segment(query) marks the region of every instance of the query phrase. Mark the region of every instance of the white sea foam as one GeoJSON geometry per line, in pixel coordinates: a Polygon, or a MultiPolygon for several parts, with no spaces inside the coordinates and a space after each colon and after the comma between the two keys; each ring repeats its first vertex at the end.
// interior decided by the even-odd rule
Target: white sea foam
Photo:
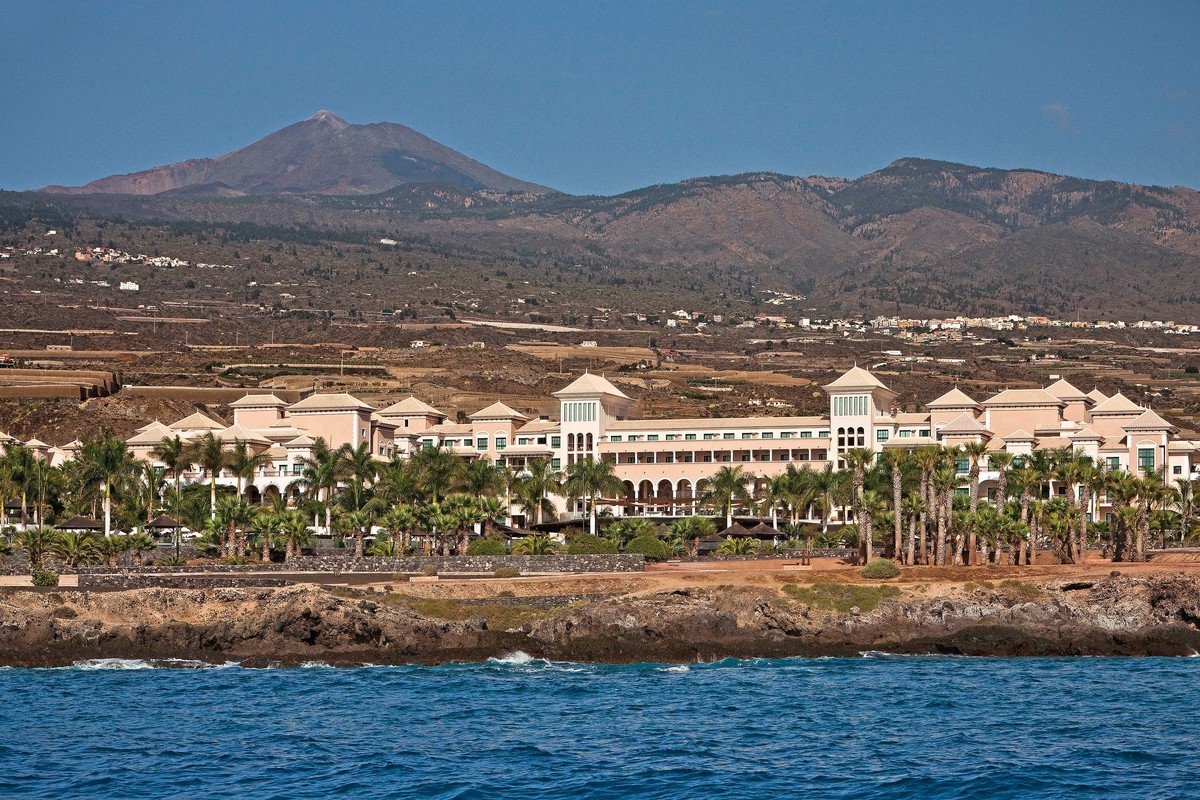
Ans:
{"type": "Polygon", "coordinates": [[[524,666],[536,663],[549,663],[542,659],[538,659],[522,651],[515,651],[498,658],[494,657],[487,658],[488,663],[518,666],[524,666]]]}
{"type": "Polygon", "coordinates": [[[105,658],[78,661],[72,664],[68,669],[89,670],[114,670],[118,671],[160,669],[217,669],[234,668],[241,666],[236,662],[227,662],[220,664],[216,664],[190,659],[158,659],[154,660],[134,659],[105,658]]]}
{"type": "Polygon", "coordinates": [[[668,673],[685,673],[690,672],[690,667],[687,665],[676,665],[672,666],[658,668],[657,671],[668,673]]]}

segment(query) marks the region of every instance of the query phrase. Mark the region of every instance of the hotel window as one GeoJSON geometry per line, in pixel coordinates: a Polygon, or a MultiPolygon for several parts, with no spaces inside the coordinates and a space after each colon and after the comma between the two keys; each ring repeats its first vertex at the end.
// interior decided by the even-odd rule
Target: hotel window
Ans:
{"type": "MultiPolygon", "coordinates": [[[[808,430],[800,432],[800,438],[808,439],[809,438],[813,438],[813,432],[808,430]]],[[[784,438],[790,438],[789,436],[784,438]]]]}
{"type": "Polygon", "coordinates": [[[711,454],[702,454],[702,463],[711,463],[713,459],[711,454]]]}
{"type": "Polygon", "coordinates": [[[716,438],[716,434],[712,433],[705,433],[702,438],[707,441],[708,440],[712,440],[716,438]]]}
{"type": "Polygon", "coordinates": [[[921,429],[919,435],[922,437],[930,437],[931,433],[930,429],[921,429]]]}
{"type": "Polygon", "coordinates": [[[725,440],[730,440],[735,438],[735,437],[734,433],[723,433],[722,435],[722,439],[725,440]]]}
{"type": "Polygon", "coordinates": [[[962,474],[969,472],[969,457],[955,457],[955,468],[957,473],[962,474]]]}
{"type": "Polygon", "coordinates": [[[488,448],[488,438],[486,435],[482,435],[476,438],[476,449],[480,451],[486,451],[488,448]]]}
{"type": "Polygon", "coordinates": [[[663,463],[674,463],[674,455],[669,453],[664,455],[663,459],[663,463]]]}
{"type": "Polygon", "coordinates": [[[899,438],[911,438],[913,433],[911,430],[903,429],[898,432],[899,438]]]}
{"type": "Polygon", "coordinates": [[[622,435],[613,435],[609,438],[611,442],[618,443],[622,442],[622,435]]]}
{"type": "Polygon", "coordinates": [[[561,469],[561,459],[557,458],[553,458],[551,461],[551,466],[553,470],[557,470],[561,469]]]}
{"type": "Polygon", "coordinates": [[[889,430],[881,429],[877,431],[877,442],[887,442],[889,439],[889,430]]]}
{"type": "Polygon", "coordinates": [[[697,435],[694,433],[689,433],[684,435],[684,439],[688,441],[693,441],[697,439],[697,435]]]}
{"type": "Polygon", "coordinates": [[[651,434],[646,436],[646,441],[650,442],[654,442],[659,440],[659,436],[655,434],[651,434]]]}
{"type": "Polygon", "coordinates": [[[1173,465],[1173,475],[1182,475],[1182,467],[1179,465],[1173,465]]]}
{"type": "Polygon", "coordinates": [[[830,438],[830,430],[823,430],[818,432],[818,438],[830,438]]]}
{"type": "Polygon", "coordinates": [[[679,438],[677,434],[665,434],[665,441],[674,441],[679,438]]]}
{"type": "Polygon", "coordinates": [[[561,447],[561,436],[551,436],[551,447],[556,448],[561,447]]]}
{"type": "Polygon", "coordinates": [[[761,438],[766,439],[770,439],[774,438],[774,432],[764,432],[761,434],[761,438]]]}
{"type": "Polygon", "coordinates": [[[754,437],[754,434],[748,432],[744,432],[740,435],[742,439],[749,439],[754,437]]]}
{"type": "Polygon", "coordinates": [[[1120,458],[1115,456],[1111,457],[1107,457],[1106,460],[1107,468],[1110,470],[1120,470],[1120,458]]]}
{"type": "MultiPolygon", "coordinates": [[[[793,432],[785,431],[786,432],[781,432],[780,437],[783,439],[790,439],[794,436],[793,432]]],[[[810,435],[811,437],[811,432],[810,435]]]]}
{"type": "Polygon", "coordinates": [[[1155,468],[1155,451],[1153,447],[1137,448],[1138,458],[1139,470],[1145,472],[1153,471],[1155,468]]]}
{"type": "Polygon", "coordinates": [[[502,437],[498,436],[495,441],[495,446],[497,450],[501,450],[506,449],[507,445],[507,441],[506,437],[502,437]]]}

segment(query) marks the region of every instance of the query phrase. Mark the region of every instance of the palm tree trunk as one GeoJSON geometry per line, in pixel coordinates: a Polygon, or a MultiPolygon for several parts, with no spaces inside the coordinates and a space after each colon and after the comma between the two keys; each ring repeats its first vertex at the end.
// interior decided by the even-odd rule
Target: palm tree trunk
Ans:
{"type": "Polygon", "coordinates": [[[363,529],[357,525],[354,532],[355,540],[355,559],[361,559],[364,557],[364,536],[363,529]]]}
{"type": "Polygon", "coordinates": [[[902,545],[903,521],[901,512],[902,496],[902,490],[901,475],[898,468],[894,466],[892,474],[894,529],[893,557],[902,561],[902,545]]]}
{"type": "Polygon", "coordinates": [[[111,482],[105,481],[105,490],[103,503],[104,507],[104,529],[106,538],[111,534],[111,482]]]}
{"type": "Polygon", "coordinates": [[[915,544],[917,521],[917,516],[914,515],[909,518],[907,551],[905,555],[904,563],[909,566],[914,565],[915,553],[915,544]]]}

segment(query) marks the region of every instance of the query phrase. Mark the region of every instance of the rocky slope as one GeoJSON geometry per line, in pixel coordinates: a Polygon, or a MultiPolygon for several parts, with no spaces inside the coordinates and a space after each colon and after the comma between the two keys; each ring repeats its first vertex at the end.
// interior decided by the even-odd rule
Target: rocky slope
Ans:
{"type": "Polygon", "coordinates": [[[494,604],[475,608],[444,601],[416,613],[402,596],[335,592],[307,585],[280,589],[142,590],[114,593],[16,590],[0,595],[0,664],[36,666],[60,665],[91,658],[189,659],[293,664],[314,660],[336,663],[433,663],[451,660],[475,660],[519,650],[551,659],[615,662],[708,660],[731,656],[852,655],[865,651],[986,655],[1188,655],[1200,650],[1200,583],[1188,576],[1157,576],[1144,578],[1113,577],[1096,582],[983,585],[958,598],[925,597],[910,589],[882,599],[873,610],[820,611],[816,604],[766,590],[689,590],[629,600],[616,598],[568,603],[542,602],[505,609],[494,604]]]}

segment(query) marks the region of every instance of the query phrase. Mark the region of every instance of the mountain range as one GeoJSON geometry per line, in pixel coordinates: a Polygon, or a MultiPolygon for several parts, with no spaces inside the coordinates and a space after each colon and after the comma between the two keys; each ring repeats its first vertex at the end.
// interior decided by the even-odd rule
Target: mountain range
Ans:
{"type": "Polygon", "coordinates": [[[398,124],[351,125],[325,111],[233,153],[102,179],[77,188],[47,187],[42,194],[75,194],[77,207],[134,220],[192,220],[347,229],[423,238],[486,260],[490,254],[537,254],[568,265],[588,262],[685,276],[700,288],[716,280],[803,294],[835,311],[953,311],[967,313],[1014,311],[1101,316],[1158,315],[1200,319],[1200,194],[1194,190],[1081,179],[1033,170],[986,168],[908,157],[856,179],[759,173],[692,179],[606,197],[569,195],[506,176],[398,124]]]}

